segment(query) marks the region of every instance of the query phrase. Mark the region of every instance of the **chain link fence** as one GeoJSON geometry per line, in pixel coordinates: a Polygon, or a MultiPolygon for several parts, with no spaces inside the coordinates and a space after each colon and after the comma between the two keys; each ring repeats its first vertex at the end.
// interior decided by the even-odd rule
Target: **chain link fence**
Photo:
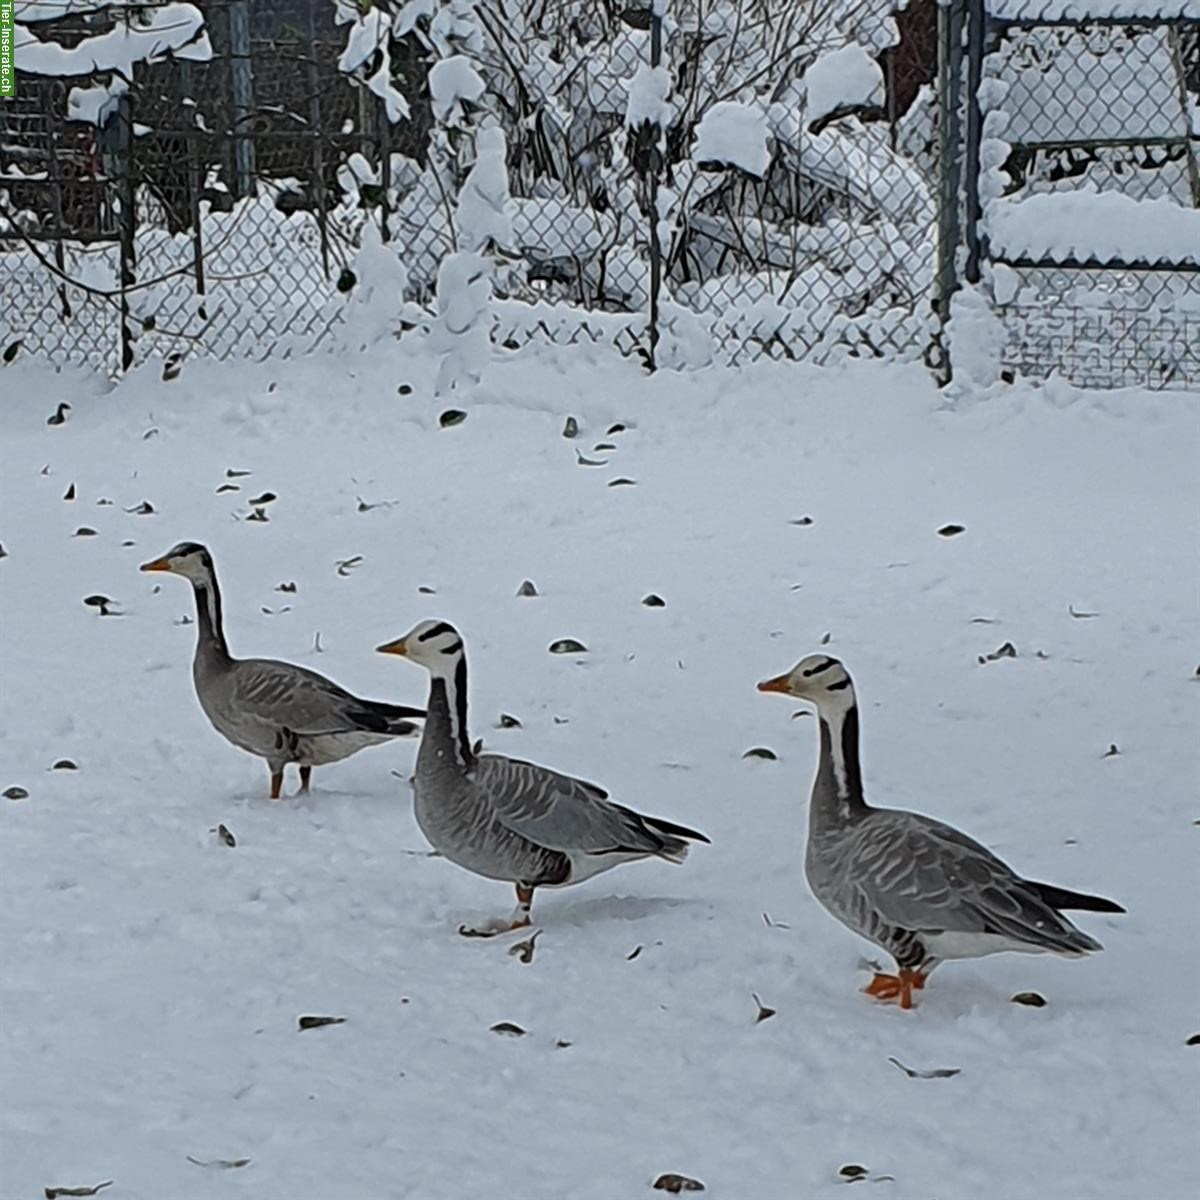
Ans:
{"type": "Polygon", "coordinates": [[[76,75],[70,61],[55,65],[65,79],[20,72],[17,99],[0,105],[1,269],[5,280],[6,320],[28,349],[53,359],[126,369],[140,358],[196,352],[262,356],[315,343],[337,317],[337,272],[353,255],[362,219],[335,207],[339,171],[355,151],[379,160],[378,139],[364,116],[361,94],[336,67],[342,44],[329,4],[233,0],[205,5],[201,25],[192,6],[170,3],[112,10],[104,5],[29,27],[30,35],[82,59],[76,75]],[[115,36],[134,46],[153,40],[147,61],[103,57],[115,36]]]}
{"type": "Polygon", "coordinates": [[[986,278],[989,299],[1003,327],[1002,370],[1038,378],[1057,372],[1080,385],[1172,387],[1200,385],[1200,5],[1191,0],[968,0],[965,277],[970,284],[986,278]]]}
{"type": "Polygon", "coordinates": [[[945,328],[961,285],[981,286],[1004,335],[1000,370],[1042,376],[1057,370],[1084,384],[1195,384],[1200,376],[1195,242],[1180,236],[1153,260],[1130,241],[1067,245],[1055,232],[1098,225],[1041,205],[1170,205],[1164,221],[1195,213],[1200,41],[1195,0],[1116,0],[911,0],[899,11],[887,0],[732,0],[724,5],[675,0],[668,15],[649,0],[502,0],[433,4],[419,21],[390,0],[207,0],[126,5],[90,0],[30,4],[18,40],[18,98],[0,104],[0,339],[56,360],[125,369],[148,358],[195,354],[266,357],[343,344],[363,310],[351,311],[374,240],[388,248],[390,298],[372,300],[398,328],[433,310],[441,265],[458,246],[458,204],[474,158],[472,123],[483,109],[506,131],[510,238],[496,246],[492,342],[512,350],[532,340],[611,344],[654,365],[925,357],[946,379],[953,369],[945,328]],[[466,48],[486,88],[472,100],[445,96],[446,65],[466,48]],[[346,28],[374,37],[352,63],[346,28]],[[1103,19],[1082,24],[1077,13],[1103,7],[1103,19]]]}

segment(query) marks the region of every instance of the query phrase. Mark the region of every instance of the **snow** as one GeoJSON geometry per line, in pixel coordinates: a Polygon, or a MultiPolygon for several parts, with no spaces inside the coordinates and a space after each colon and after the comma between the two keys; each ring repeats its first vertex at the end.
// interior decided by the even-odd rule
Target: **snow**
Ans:
{"type": "Polygon", "coordinates": [[[65,47],[52,40],[42,40],[20,25],[14,54],[17,70],[45,76],[85,76],[97,71],[118,70],[131,78],[135,63],[156,61],[166,55],[197,61],[211,61],[212,50],[204,25],[203,15],[193,4],[168,3],[154,8],[142,8],[140,22],[118,22],[110,31],[85,38],[72,48],[65,47]]]}
{"type": "Polygon", "coordinates": [[[469,251],[481,250],[490,242],[502,248],[511,246],[513,241],[513,206],[509,191],[509,182],[506,161],[506,138],[502,128],[494,125],[477,130],[475,141],[476,159],[459,193],[455,221],[460,248],[469,251]]]}
{"type": "Polygon", "coordinates": [[[125,7],[133,7],[133,3],[127,4],[120,0],[15,0],[14,9],[15,19],[18,23],[25,24],[56,20],[60,20],[67,16],[98,12],[105,9],[119,9],[125,7]]]}
{"type": "Polygon", "coordinates": [[[651,67],[647,62],[640,62],[628,84],[628,97],[625,116],[626,128],[636,129],[647,123],[665,130],[672,122],[674,109],[668,98],[672,87],[670,72],[665,66],[651,67]]]}
{"type": "Polygon", "coordinates": [[[366,80],[369,90],[384,101],[388,119],[392,124],[412,115],[407,100],[393,84],[390,51],[390,39],[403,14],[397,14],[395,23],[380,9],[373,9],[357,13],[347,37],[347,44],[339,59],[339,69],[348,73],[358,72],[379,54],[379,66],[366,80]]]}
{"type": "MultiPolygon", "coordinates": [[[[14,54],[17,70],[45,76],[88,76],[98,71],[113,72],[110,82],[71,87],[68,91],[67,116],[73,120],[100,126],[107,122],[134,76],[135,64],[157,62],[166,56],[202,62],[211,61],[213,54],[201,11],[192,4],[167,3],[155,8],[140,8],[138,18],[127,23],[120,19],[110,31],[83,38],[74,47],[65,47],[51,39],[42,39],[18,23],[14,54]]],[[[48,5],[37,5],[30,16],[18,10],[19,20],[41,21],[49,19],[48,5]]],[[[67,4],[72,12],[94,11],[99,6],[88,3],[67,4]]],[[[62,4],[54,15],[64,16],[62,4]]]]}
{"type": "Polygon", "coordinates": [[[467,250],[446,255],[439,265],[437,281],[437,314],[430,343],[431,348],[443,355],[435,386],[435,394],[442,396],[459,387],[468,387],[479,382],[490,356],[489,302],[492,294],[493,263],[483,255],[467,250]]]}
{"type": "Polygon", "coordinates": [[[126,94],[129,86],[125,78],[115,73],[108,83],[99,83],[83,87],[72,87],[68,90],[67,103],[67,114],[69,119],[88,123],[98,127],[103,126],[116,111],[121,97],[126,94]]]}
{"type": "Polygon", "coordinates": [[[767,143],[766,115],[761,109],[737,102],[728,101],[716,103],[706,109],[696,130],[692,158],[698,162],[716,162],[736,167],[758,178],[764,178],[772,158],[767,143]]]}
{"type": "Polygon", "coordinates": [[[6,1197],[114,1178],[111,1197],[637,1197],[665,1170],[700,1178],[711,1196],[839,1200],[845,1163],[895,1180],[867,1191],[898,1200],[1054,1193],[1076,1200],[1189,1200],[1197,1191],[1196,947],[1198,532],[1196,396],[1019,386],[947,403],[920,369],[775,367],[655,375],[585,349],[493,359],[461,425],[438,428],[437,355],[387,338],[367,352],[261,363],[190,361],[170,384],[151,363],[110,391],[100,378],[19,358],[4,371],[0,542],[0,788],[27,787],[27,800],[0,799],[0,945],[3,949],[0,1144],[6,1197]],[[427,616],[452,619],[468,639],[473,731],[491,747],[597,779],[624,803],[701,828],[713,839],[680,867],[638,863],[536,899],[537,955],[525,966],[500,942],[462,941],[455,926],[509,909],[507,890],[427,856],[409,804],[412,743],[373,749],[316,773],[314,795],[267,802],[265,769],[210,730],[191,691],[192,604],[183,581],[139,576],[135,565],[184,537],[206,539],[216,555],[233,649],[311,664],[368,696],[419,702],[426,677],[371,650],[427,616]],[[806,797],[815,754],[813,722],[753,686],[824,645],[853,671],[863,706],[866,786],[878,803],[917,807],[966,829],[1033,877],[1113,896],[1130,915],[1078,917],[1108,949],[1082,963],[1011,955],[941,968],[910,1014],[860,996],[862,944],[818,909],[802,879],[806,797]],[[962,1068],[953,1079],[909,1080],[887,1058],[918,1068],[962,1068]],[[274,490],[268,523],[243,521],[250,495],[274,490]],[[345,1025],[297,1033],[300,1014],[345,1016],[345,1025]],[[98,591],[125,615],[102,618],[80,601],[98,591]],[[576,659],[546,653],[563,636],[589,647],[576,659]],[[1023,989],[1046,996],[1041,1010],[1009,1003],[1023,989]],[[73,406],[63,426],[45,424],[61,399],[73,406]],[[751,746],[772,747],[779,762],[742,758],[751,746]],[[489,1032],[501,1020],[529,1031],[518,1039],[489,1032]],[[756,1025],[753,992],[778,1013],[756,1025]],[[977,663],[1008,640],[1018,657],[977,663]]]}
{"type": "Polygon", "coordinates": [[[1021,257],[1110,261],[1133,263],[1187,263],[1200,265],[1200,210],[1183,207],[1166,198],[1137,200],[1118,192],[1079,191],[1032,195],[1016,200],[992,200],[984,210],[984,225],[993,253],[1003,258],[1021,257]]]}
{"type": "Polygon", "coordinates": [[[464,55],[456,54],[437,61],[430,70],[428,80],[434,117],[440,122],[451,125],[461,124],[464,118],[463,103],[478,103],[484,94],[485,84],[471,60],[464,55]]]}
{"type": "Polygon", "coordinates": [[[1086,28],[1036,28],[1011,33],[985,61],[986,77],[980,99],[984,111],[1001,108],[1008,117],[1004,135],[1014,143],[1124,139],[1178,138],[1187,126],[1172,56],[1171,31],[1165,27],[1137,30],[1091,26],[1086,28]]]}
{"type": "Polygon", "coordinates": [[[1150,18],[1165,20],[1200,19],[1200,0],[988,0],[987,7],[989,13],[994,19],[1012,21],[1076,21],[1150,18]]]}
{"type": "Polygon", "coordinates": [[[880,106],[884,100],[884,80],[880,67],[863,46],[852,44],[822,55],[807,69],[804,76],[807,98],[805,120],[810,123],[842,109],[863,106],[880,106]]]}

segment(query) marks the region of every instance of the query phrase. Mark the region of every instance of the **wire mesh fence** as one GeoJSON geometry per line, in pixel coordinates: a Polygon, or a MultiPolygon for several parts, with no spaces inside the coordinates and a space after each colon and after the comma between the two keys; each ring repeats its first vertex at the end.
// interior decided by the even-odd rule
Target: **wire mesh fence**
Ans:
{"type": "Polygon", "coordinates": [[[1162,13],[1148,16],[1146,0],[954,0],[912,0],[898,12],[890,0],[732,0],[726,5],[588,0],[453,0],[414,6],[379,0],[205,0],[189,4],[54,0],[35,4],[18,40],[19,94],[0,106],[0,336],[58,361],[102,363],[118,372],[147,357],[195,353],[266,356],[341,344],[352,335],[374,242],[387,246],[386,295],[370,302],[400,328],[435,310],[441,269],[462,241],[464,196],[484,118],[506,132],[506,237],[485,247],[494,263],[492,333],[495,344],[605,342],[654,366],[719,361],[925,358],[950,375],[944,329],[959,285],[982,283],[1005,334],[1002,370],[1041,376],[1057,370],[1086,383],[1196,383],[1197,256],[1186,253],[1187,228],[1153,261],[1128,240],[1089,246],[1047,236],[1086,223],[1029,209],[1028,202],[1170,205],[1169,222],[1196,214],[1200,44],[1195,0],[1161,0],[1162,13]],[[465,57],[478,69],[480,92],[461,94],[465,57]],[[1105,18],[1081,26],[1076,14],[1100,6],[1105,18]]]}
{"type": "Polygon", "coordinates": [[[1002,365],[1008,371],[1042,378],[1054,371],[1085,385],[1195,386],[1200,380],[1200,6],[1191,0],[1095,0],[1083,6],[1059,0],[970,0],[968,58],[979,85],[969,94],[977,137],[968,140],[966,166],[978,204],[967,231],[969,282],[978,279],[982,262],[992,303],[1005,331],[1002,365]]]}

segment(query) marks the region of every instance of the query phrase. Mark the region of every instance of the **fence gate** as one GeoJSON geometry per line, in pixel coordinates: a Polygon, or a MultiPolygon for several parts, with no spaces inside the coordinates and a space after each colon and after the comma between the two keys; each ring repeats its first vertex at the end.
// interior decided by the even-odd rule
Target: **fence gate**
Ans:
{"type": "Polygon", "coordinates": [[[1036,378],[1056,372],[1083,386],[1197,387],[1200,378],[1200,2],[1185,0],[966,0],[963,214],[964,274],[966,284],[984,283],[1004,330],[1003,370],[1036,378]]]}

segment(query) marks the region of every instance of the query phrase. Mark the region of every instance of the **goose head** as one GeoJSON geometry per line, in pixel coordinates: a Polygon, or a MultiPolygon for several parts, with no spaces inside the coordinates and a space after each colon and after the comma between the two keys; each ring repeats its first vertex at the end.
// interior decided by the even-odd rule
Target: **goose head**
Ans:
{"type": "Polygon", "coordinates": [[[776,692],[810,702],[820,710],[847,710],[855,704],[854,690],[850,676],[840,661],[824,654],[806,656],[789,671],[759,683],[756,688],[761,692],[776,692]]]}
{"type": "Polygon", "coordinates": [[[376,649],[380,653],[402,656],[424,667],[436,676],[449,677],[454,675],[459,662],[464,660],[463,640],[457,630],[447,622],[429,620],[420,623],[402,637],[380,645],[376,649]]]}
{"type": "Polygon", "coordinates": [[[212,558],[207,548],[198,543],[185,541],[177,544],[162,556],[142,564],[139,569],[145,572],[167,572],[179,575],[189,580],[195,585],[205,585],[211,583],[215,574],[212,558]]]}

